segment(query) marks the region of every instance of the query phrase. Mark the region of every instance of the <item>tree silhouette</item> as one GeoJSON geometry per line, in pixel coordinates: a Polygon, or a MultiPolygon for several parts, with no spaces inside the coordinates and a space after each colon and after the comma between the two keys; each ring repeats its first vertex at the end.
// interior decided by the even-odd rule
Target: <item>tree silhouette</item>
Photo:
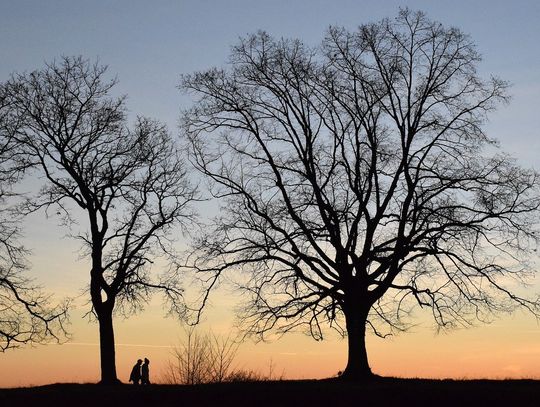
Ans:
{"type": "Polygon", "coordinates": [[[17,229],[12,229],[10,223],[1,219],[0,224],[0,351],[4,352],[9,349],[17,348],[25,344],[31,344],[46,343],[52,341],[60,342],[67,334],[65,327],[68,315],[69,302],[64,302],[55,306],[51,301],[51,296],[47,294],[29,278],[24,275],[27,268],[24,256],[26,250],[13,239],[17,229]]]}
{"type": "Polygon", "coordinates": [[[212,229],[196,243],[193,264],[200,272],[208,272],[212,286],[226,268],[244,272],[241,283],[251,295],[242,316],[251,333],[262,336],[271,329],[280,332],[302,327],[317,340],[323,338],[323,323],[348,336],[348,361],[342,377],[357,380],[372,376],[365,347],[366,327],[382,336],[407,327],[407,317],[414,306],[429,307],[438,327],[465,325],[522,306],[537,314],[539,302],[518,295],[513,283],[529,276],[525,260],[533,245],[539,198],[537,172],[520,168],[512,158],[497,151],[497,143],[481,130],[488,113],[507,98],[507,83],[496,78],[482,79],[476,71],[480,57],[471,39],[460,31],[429,20],[423,13],[403,9],[395,19],[364,25],[354,32],[332,27],[319,47],[310,47],[297,40],[276,40],[263,32],[242,39],[232,50],[228,69],[213,69],[184,76],[180,88],[196,97],[195,105],[183,114],[183,127],[190,141],[194,164],[212,181],[212,195],[220,199],[222,210],[212,229]]]}
{"type": "Polygon", "coordinates": [[[26,260],[27,252],[18,240],[20,234],[19,225],[21,220],[16,214],[9,210],[8,201],[15,196],[11,186],[20,179],[24,166],[15,165],[16,161],[12,161],[14,144],[9,129],[8,123],[7,104],[0,87],[0,351],[19,347],[25,344],[43,343],[53,340],[58,342],[66,336],[65,325],[67,321],[67,313],[69,302],[65,302],[59,305],[53,305],[49,296],[44,293],[31,279],[24,275],[28,267],[26,260]]]}
{"type": "Polygon", "coordinates": [[[174,227],[190,225],[195,216],[190,204],[196,199],[196,189],[190,184],[177,147],[162,124],[139,116],[132,130],[127,127],[124,97],[114,98],[110,96],[116,80],[105,80],[106,67],[91,63],[83,58],[66,57],[31,73],[14,75],[4,86],[11,116],[20,126],[13,130],[20,156],[30,161],[29,165],[40,170],[47,182],[36,196],[26,201],[23,213],[53,207],[71,230],[84,221],[83,232],[77,234],[91,263],[89,289],[93,313],[99,322],[102,383],[117,383],[113,321],[113,311],[127,315],[142,308],[152,292],[164,292],[172,311],[181,315],[185,312],[180,276],[172,269],[152,279],[151,266],[156,257],[174,255],[169,237],[174,227]]]}

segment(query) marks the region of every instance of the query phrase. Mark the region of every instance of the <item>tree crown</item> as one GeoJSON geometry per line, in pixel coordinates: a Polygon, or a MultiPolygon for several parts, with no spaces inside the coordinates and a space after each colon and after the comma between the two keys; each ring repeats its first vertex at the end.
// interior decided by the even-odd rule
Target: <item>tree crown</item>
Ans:
{"type": "Polygon", "coordinates": [[[248,272],[243,285],[252,295],[244,314],[256,334],[275,328],[285,331],[303,324],[314,337],[321,337],[321,321],[339,327],[339,315],[353,309],[369,309],[369,322],[376,331],[382,322],[400,330],[411,305],[429,306],[439,327],[471,322],[473,318],[485,319],[493,311],[509,310],[518,304],[538,313],[538,301],[522,298],[505,287],[509,279],[520,279],[528,273],[523,261],[535,241],[535,215],[539,207],[538,174],[520,167],[512,158],[496,151],[496,143],[481,129],[488,113],[507,98],[507,84],[498,78],[482,79],[476,69],[480,57],[469,37],[455,28],[447,28],[422,14],[403,9],[396,19],[361,26],[354,32],[332,26],[320,46],[312,48],[297,40],[276,40],[261,32],[243,39],[233,48],[228,69],[215,69],[184,76],[180,88],[197,96],[195,106],[183,114],[183,128],[190,141],[193,161],[213,182],[213,193],[223,204],[222,214],[215,219],[214,229],[198,242],[195,267],[218,275],[228,267],[248,272]]]}

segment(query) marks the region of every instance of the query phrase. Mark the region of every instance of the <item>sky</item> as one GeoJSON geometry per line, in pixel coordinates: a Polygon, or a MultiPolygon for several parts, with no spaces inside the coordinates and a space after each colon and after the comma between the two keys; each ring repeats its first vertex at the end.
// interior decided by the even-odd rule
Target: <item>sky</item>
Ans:
{"type": "MultiPolygon", "coordinates": [[[[522,165],[540,169],[540,142],[537,98],[540,93],[540,1],[456,0],[452,1],[310,0],[202,0],[184,1],[96,0],[90,1],[62,0],[0,0],[0,81],[8,80],[10,74],[42,68],[45,62],[64,55],[81,55],[109,66],[109,73],[120,80],[114,92],[128,95],[127,104],[132,116],[145,115],[165,122],[173,134],[178,133],[179,110],[189,106],[190,99],[177,90],[180,75],[225,64],[231,47],[241,37],[262,29],[276,37],[298,38],[311,45],[319,43],[329,25],[340,25],[352,30],[361,24],[395,16],[401,6],[423,11],[431,18],[470,34],[484,58],[479,67],[483,75],[495,75],[511,82],[511,102],[497,111],[486,126],[489,135],[498,139],[502,149],[514,155],[522,165]]],[[[497,378],[515,377],[540,378],[540,328],[534,318],[524,313],[503,317],[486,326],[437,334],[419,311],[416,325],[410,332],[385,340],[368,337],[368,352],[372,369],[376,374],[406,377],[497,378]]],[[[71,340],[65,344],[30,347],[0,354],[0,387],[25,386],[57,382],[96,382],[99,378],[97,325],[86,321],[83,290],[89,279],[87,259],[79,259],[77,243],[68,238],[55,219],[47,219],[41,214],[26,221],[24,244],[31,250],[32,276],[56,297],[79,296],[72,314],[71,340]]],[[[347,342],[330,334],[325,342],[317,342],[299,333],[257,344],[248,341],[239,348],[237,367],[290,378],[315,378],[332,376],[345,367],[347,342]]],[[[120,379],[126,381],[136,358],[150,358],[153,378],[158,381],[165,371],[173,347],[178,345],[183,335],[183,325],[178,321],[164,317],[160,301],[157,297],[142,314],[116,322],[117,366],[120,379]]],[[[199,329],[226,335],[232,328],[238,295],[223,290],[214,295],[199,329]]],[[[540,285],[532,284],[531,293],[540,291],[540,285]]]]}

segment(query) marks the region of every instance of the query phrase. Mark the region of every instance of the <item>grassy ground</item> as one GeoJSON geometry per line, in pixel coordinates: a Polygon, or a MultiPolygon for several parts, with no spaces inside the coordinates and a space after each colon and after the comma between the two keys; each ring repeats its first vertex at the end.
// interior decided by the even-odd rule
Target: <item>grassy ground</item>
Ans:
{"type": "Polygon", "coordinates": [[[540,381],[528,380],[473,380],[469,381],[398,379],[383,378],[360,384],[346,383],[334,380],[290,381],[216,384],[195,386],[154,385],[146,387],[137,387],[130,385],[106,386],[87,384],[57,384],[30,388],[0,389],[0,406],[92,406],[96,407],[113,406],[250,406],[256,407],[267,406],[327,406],[332,407],[356,405],[361,406],[451,406],[455,407],[478,406],[540,406],[540,381]]]}

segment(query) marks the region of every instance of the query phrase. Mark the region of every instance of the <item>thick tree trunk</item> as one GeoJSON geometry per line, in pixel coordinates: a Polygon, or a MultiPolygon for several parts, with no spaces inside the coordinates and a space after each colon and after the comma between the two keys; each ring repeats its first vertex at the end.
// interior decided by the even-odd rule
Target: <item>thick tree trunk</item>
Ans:
{"type": "Polygon", "coordinates": [[[101,379],[100,384],[117,384],[121,382],[117,379],[115,359],[115,345],[113,325],[112,314],[112,309],[106,309],[98,313],[100,340],[100,351],[101,373],[101,379]]]}
{"type": "Polygon", "coordinates": [[[369,379],[373,377],[369,364],[367,355],[365,337],[367,316],[368,312],[357,308],[355,308],[345,311],[347,333],[348,337],[348,358],[347,365],[341,377],[346,380],[357,381],[361,381],[369,379]]]}
{"type": "Polygon", "coordinates": [[[117,379],[115,356],[115,344],[112,313],[114,308],[115,300],[115,294],[111,293],[110,286],[105,299],[101,296],[105,294],[104,286],[107,284],[103,281],[102,252],[103,242],[102,237],[103,233],[99,232],[99,228],[96,225],[96,216],[95,212],[90,211],[90,216],[93,240],[92,245],[92,266],[90,284],[90,291],[92,302],[99,324],[100,352],[100,357],[101,377],[100,384],[115,384],[122,383],[117,379]]]}

